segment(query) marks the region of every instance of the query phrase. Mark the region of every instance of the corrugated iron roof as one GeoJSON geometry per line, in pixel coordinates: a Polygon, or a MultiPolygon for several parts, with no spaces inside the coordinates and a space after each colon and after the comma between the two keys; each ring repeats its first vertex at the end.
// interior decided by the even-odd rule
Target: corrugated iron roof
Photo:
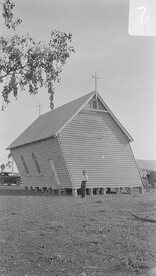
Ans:
{"type": "MultiPolygon", "coordinates": [[[[21,146],[27,144],[50,138],[50,137],[57,136],[61,131],[75,116],[94,96],[95,95],[95,91],[90,93],[89,93],[79,98],[50,111],[44,114],[39,117],[12,143],[6,148],[9,149],[21,146]]],[[[130,141],[134,141],[130,135],[125,129],[122,125],[117,119],[108,107],[100,96],[101,95],[97,94],[99,98],[102,102],[105,107],[116,122],[123,131],[130,141]]]]}
{"type": "Polygon", "coordinates": [[[15,139],[13,143],[12,143],[6,148],[9,149],[14,148],[22,145],[49,138],[55,136],[64,125],[72,118],[83,105],[87,103],[94,94],[96,92],[92,92],[88,94],[61,106],[46,113],[37,118],[22,134],[15,139]]]}

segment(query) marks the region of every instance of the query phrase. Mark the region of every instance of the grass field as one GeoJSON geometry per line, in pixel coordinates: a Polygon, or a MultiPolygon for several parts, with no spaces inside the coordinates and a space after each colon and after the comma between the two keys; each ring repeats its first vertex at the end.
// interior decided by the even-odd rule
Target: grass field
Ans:
{"type": "Polygon", "coordinates": [[[156,265],[156,224],[154,221],[156,218],[156,193],[152,192],[148,192],[144,196],[134,195],[115,195],[117,194],[88,196],[83,199],[79,197],[63,196],[54,196],[37,192],[23,190],[19,187],[0,187],[0,276],[61,276],[80,276],[129,275],[155,275],[154,268],[156,265]],[[153,219],[154,222],[143,221],[133,217],[131,213],[132,213],[142,218],[153,219]]]}

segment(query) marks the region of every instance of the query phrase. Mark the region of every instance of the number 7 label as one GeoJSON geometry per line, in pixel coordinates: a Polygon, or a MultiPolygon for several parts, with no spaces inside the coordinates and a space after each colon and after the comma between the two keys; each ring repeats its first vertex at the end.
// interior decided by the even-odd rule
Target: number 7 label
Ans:
{"type": "Polygon", "coordinates": [[[143,36],[156,36],[156,0],[130,0],[129,7],[129,33],[130,35],[143,36]]]}

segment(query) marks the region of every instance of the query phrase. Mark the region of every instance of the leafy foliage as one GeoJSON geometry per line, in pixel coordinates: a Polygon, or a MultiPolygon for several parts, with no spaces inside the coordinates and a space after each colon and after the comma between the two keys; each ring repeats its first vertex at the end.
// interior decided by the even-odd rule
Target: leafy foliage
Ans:
{"type": "MultiPolygon", "coordinates": [[[[74,48],[70,45],[72,36],[69,32],[69,34],[62,32],[56,31],[51,31],[50,41],[46,43],[37,42],[29,35],[22,36],[15,34],[11,37],[1,36],[0,39],[0,47],[1,51],[0,62],[0,81],[3,85],[2,96],[5,104],[9,103],[11,94],[17,99],[19,91],[27,89],[30,94],[37,94],[40,87],[46,87],[49,94],[50,103],[50,107],[53,108],[54,83],[60,81],[59,75],[62,71],[63,67],[66,63],[66,61],[70,56],[71,52],[74,52],[74,48]]],[[[3,16],[5,20],[5,24],[7,28],[11,28],[15,31],[16,26],[21,23],[21,19],[14,20],[12,10],[14,7],[14,3],[9,0],[5,0],[3,6],[3,16]]],[[[3,110],[5,106],[3,104],[2,108],[3,110]]]]}
{"type": "Polygon", "coordinates": [[[7,157],[9,158],[7,159],[13,158],[12,152],[10,151],[7,157]]]}
{"type": "Polygon", "coordinates": [[[9,0],[5,0],[3,4],[3,11],[2,15],[3,15],[5,21],[5,25],[10,29],[11,28],[15,30],[16,26],[22,22],[22,20],[20,19],[14,20],[14,16],[12,11],[15,5],[14,2],[13,2],[9,0]]]}
{"type": "Polygon", "coordinates": [[[1,166],[1,172],[3,172],[5,168],[5,164],[1,164],[0,168],[1,166]]]}

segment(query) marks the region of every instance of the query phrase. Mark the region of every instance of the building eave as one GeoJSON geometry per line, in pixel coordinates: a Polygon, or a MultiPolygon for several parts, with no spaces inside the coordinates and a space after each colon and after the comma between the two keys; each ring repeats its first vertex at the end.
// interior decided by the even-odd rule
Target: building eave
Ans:
{"type": "Polygon", "coordinates": [[[50,136],[46,138],[37,140],[35,141],[30,142],[21,144],[21,145],[16,146],[12,147],[10,147],[10,146],[5,149],[7,150],[11,150],[16,148],[23,147],[23,146],[33,144],[47,140],[49,140],[53,138],[56,138],[58,136],[54,135],[52,136],[50,136]]]}
{"type": "Polygon", "coordinates": [[[131,142],[135,141],[134,140],[128,132],[119,121],[107,105],[98,93],[98,96],[100,100],[108,111],[109,113],[121,129],[125,134],[129,140],[131,142]]]}

